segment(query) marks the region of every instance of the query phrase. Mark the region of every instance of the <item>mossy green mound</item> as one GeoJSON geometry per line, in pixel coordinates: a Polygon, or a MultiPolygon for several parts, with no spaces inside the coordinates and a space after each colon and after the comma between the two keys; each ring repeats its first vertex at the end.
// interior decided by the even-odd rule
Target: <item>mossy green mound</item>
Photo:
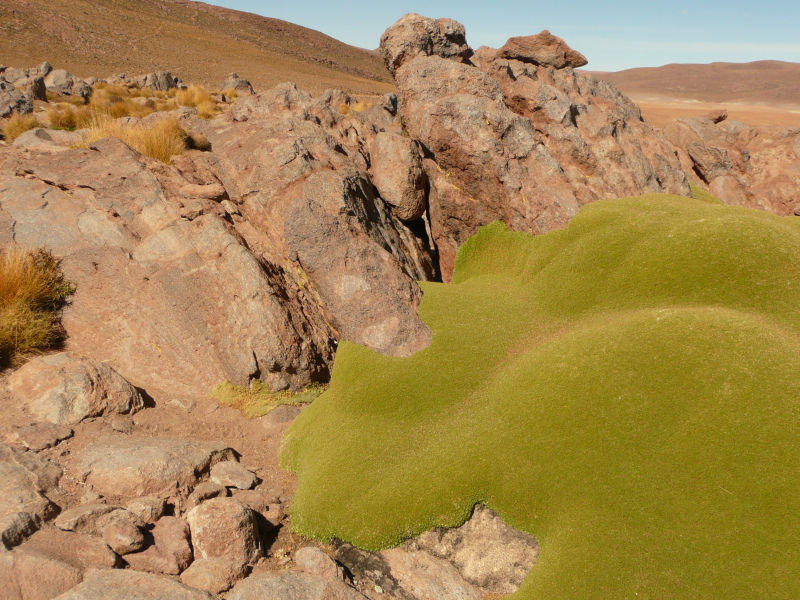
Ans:
{"type": "Polygon", "coordinates": [[[508,523],[539,538],[541,557],[515,599],[661,599],[800,598],[800,381],[796,367],[800,351],[800,220],[680,197],[651,195],[589,204],[563,230],[532,238],[496,224],[483,229],[459,251],[453,285],[423,284],[425,294],[420,313],[433,331],[432,346],[408,358],[385,357],[347,342],[339,347],[330,389],[301,414],[285,438],[281,461],[300,476],[291,520],[298,531],[322,538],[339,537],[369,549],[385,548],[435,526],[461,524],[478,501],[499,512],[508,523]]]}

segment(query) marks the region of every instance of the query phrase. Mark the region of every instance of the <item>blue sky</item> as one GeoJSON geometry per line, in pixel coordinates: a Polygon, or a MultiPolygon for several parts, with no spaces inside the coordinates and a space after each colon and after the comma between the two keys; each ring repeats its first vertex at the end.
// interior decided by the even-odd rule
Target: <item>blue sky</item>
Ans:
{"type": "Polygon", "coordinates": [[[450,17],[466,25],[468,42],[474,47],[485,45],[500,47],[510,36],[529,35],[547,29],[564,38],[573,47],[586,55],[592,70],[615,70],[672,63],[745,62],[768,59],[800,62],[800,0],[712,1],[663,0],[656,3],[647,0],[613,2],[574,0],[570,2],[538,1],[515,2],[500,0],[471,3],[467,1],[394,2],[351,0],[303,1],[298,0],[205,0],[209,3],[281,19],[320,31],[349,44],[372,49],[377,47],[381,33],[406,12],[415,12],[431,17],[450,17]]]}

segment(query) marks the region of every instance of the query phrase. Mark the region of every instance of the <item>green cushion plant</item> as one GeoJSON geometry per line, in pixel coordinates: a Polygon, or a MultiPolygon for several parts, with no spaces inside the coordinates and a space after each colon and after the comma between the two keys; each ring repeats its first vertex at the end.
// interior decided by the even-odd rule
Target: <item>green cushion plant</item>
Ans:
{"type": "Polygon", "coordinates": [[[346,341],[339,346],[330,388],[300,415],[284,439],[281,462],[300,476],[291,508],[294,529],[325,540],[337,537],[368,549],[383,549],[436,526],[458,526],[479,502],[498,512],[511,525],[538,537],[541,558],[514,599],[661,599],[800,598],[800,380],[796,367],[800,351],[800,219],[663,194],[594,202],[582,208],[567,228],[536,237],[510,232],[501,222],[483,228],[459,250],[453,284],[424,283],[420,314],[434,333],[430,347],[408,358],[386,357],[346,341]]]}

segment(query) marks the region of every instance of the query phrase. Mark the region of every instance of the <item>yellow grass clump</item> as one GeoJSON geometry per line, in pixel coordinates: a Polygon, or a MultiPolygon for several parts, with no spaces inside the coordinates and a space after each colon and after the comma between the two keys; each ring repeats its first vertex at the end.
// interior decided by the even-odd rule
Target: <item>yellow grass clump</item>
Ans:
{"type": "Polygon", "coordinates": [[[37,119],[31,115],[21,115],[15,112],[2,126],[2,131],[4,139],[9,142],[13,141],[23,133],[30,130],[41,126],[37,119]]]}
{"type": "Polygon", "coordinates": [[[190,85],[188,88],[177,90],[175,98],[180,106],[192,107],[197,109],[198,117],[204,119],[210,119],[217,115],[220,111],[210,92],[204,86],[190,85]]]}
{"type": "Polygon", "coordinates": [[[63,340],[64,332],[57,313],[75,289],[62,275],[58,261],[46,250],[30,251],[14,246],[0,252],[0,368],[18,364],[24,356],[56,345],[63,340]]]}
{"type": "Polygon", "coordinates": [[[91,123],[92,116],[92,112],[89,108],[83,107],[76,107],[70,104],[60,103],[47,110],[46,117],[50,128],[72,131],[86,127],[91,123]]]}
{"type": "Polygon", "coordinates": [[[124,124],[119,121],[103,115],[96,115],[93,119],[88,132],[81,146],[86,148],[92,143],[101,139],[111,137],[119,139],[142,154],[155,158],[164,162],[168,162],[172,156],[183,154],[190,142],[190,136],[179,125],[177,119],[168,117],[161,118],[149,123],[139,123],[134,125],[124,124]]]}

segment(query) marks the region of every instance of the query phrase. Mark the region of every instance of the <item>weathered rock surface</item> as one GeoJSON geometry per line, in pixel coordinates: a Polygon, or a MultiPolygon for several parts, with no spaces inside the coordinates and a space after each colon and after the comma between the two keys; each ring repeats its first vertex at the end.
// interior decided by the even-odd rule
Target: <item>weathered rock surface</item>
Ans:
{"type": "Polygon", "coordinates": [[[26,114],[33,112],[33,105],[31,100],[27,95],[4,82],[0,82],[0,117],[5,117],[9,116],[13,113],[26,114]]]}
{"type": "Polygon", "coordinates": [[[237,73],[230,73],[222,84],[221,88],[224,92],[231,90],[236,92],[239,94],[253,95],[255,92],[251,84],[248,80],[239,77],[237,73]]]}
{"type": "Polygon", "coordinates": [[[102,538],[113,551],[120,555],[126,555],[142,549],[145,539],[142,531],[137,524],[135,516],[123,509],[117,509],[98,518],[97,527],[102,533],[102,538]]]}
{"type": "Polygon", "coordinates": [[[391,207],[393,213],[399,218],[405,221],[413,221],[423,216],[427,207],[427,176],[422,165],[422,155],[418,144],[410,139],[388,132],[379,132],[375,137],[370,148],[371,166],[373,181],[381,196],[391,207]]]}
{"type": "Polygon", "coordinates": [[[800,205],[800,128],[772,126],[751,127],[714,115],[706,117],[690,117],[673,120],[663,128],[663,134],[676,148],[684,168],[694,183],[707,189],[724,203],[764,209],[783,216],[792,215],[800,205]]]}
{"type": "Polygon", "coordinates": [[[434,556],[445,559],[454,565],[465,580],[479,587],[501,594],[510,594],[517,590],[537,561],[539,550],[538,543],[534,537],[507,526],[495,512],[477,505],[472,517],[461,527],[447,530],[437,530],[423,534],[411,543],[411,548],[424,550],[434,556]]]}
{"type": "Polygon", "coordinates": [[[43,356],[33,359],[13,373],[8,380],[9,389],[14,397],[38,420],[59,424],[75,424],[86,418],[111,413],[125,414],[134,413],[145,405],[139,392],[113,369],[104,363],[64,353],[43,356]]]}
{"type": "Polygon", "coordinates": [[[56,488],[62,472],[58,466],[28,453],[0,444],[0,545],[9,548],[19,544],[27,537],[34,533],[44,520],[53,517],[57,510],[55,506],[46,496],[56,488]]]}
{"type": "Polygon", "coordinates": [[[86,99],[92,94],[92,88],[87,83],[63,69],[56,69],[49,72],[43,80],[47,90],[61,95],[70,96],[77,96],[86,99]]]}
{"type": "Polygon", "coordinates": [[[321,550],[318,548],[308,546],[301,548],[295,552],[294,559],[296,565],[299,570],[307,574],[324,579],[343,579],[343,570],[337,563],[321,550]]]}
{"type": "Polygon", "coordinates": [[[416,600],[481,600],[483,595],[480,589],[464,581],[453,565],[442,559],[436,558],[424,552],[409,552],[399,549],[391,549],[381,553],[386,560],[393,576],[404,591],[416,600]]]}
{"type": "Polygon", "coordinates": [[[223,486],[236,488],[240,490],[248,490],[255,486],[258,480],[255,474],[247,469],[237,461],[222,461],[212,466],[210,473],[210,478],[213,483],[223,486]]]}
{"type": "Polygon", "coordinates": [[[231,592],[226,596],[226,600],[259,600],[265,598],[296,598],[306,600],[364,600],[364,596],[342,581],[328,578],[321,578],[303,573],[286,571],[279,573],[271,573],[250,576],[236,584],[231,592]]]}
{"type": "Polygon", "coordinates": [[[223,443],[124,436],[102,438],[92,443],[77,454],[71,466],[72,471],[78,479],[92,485],[95,490],[107,497],[133,498],[152,494],[162,498],[186,497],[196,484],[199,475],[208,471],[214,463],[233,458],[233,451],[223,443]]]}
{"type": "Polygon", "coordinates": [[[117,509],[118,507],[111,505],[100,503],[90,503],[80,505],[62,512],[58,516],[54,521],[54,525],[61,530],[92,535],[101,535],[102,530],[98,525],[98,520],[105,515],[117,509]]]}
{"type": "Polygon", "coordinates": [[[143,551],[126,555],[125,560],[136,570],[174,575],[180,574],[192,563],[193,553],[190,541],[190,529],[186,520],[177,517],[165,516],[157,521],[152,531],[153,544],[143,551]]]}
{"type": "Polygon", "coordinates": [[[125,508],[129,512],[141,523],[146,524],[152,524],[159,520],[164,515],[166,508],[165,501],[160,498],[147,496],[133,499],[126,504],[125,508]]]}
{"type": "Polygon", "coordinates": [[[192,492],[188,498],[187,503],[187,507],[189,510],[197,506],[207,499],[218,497],[224,497],[228,496],[228,489],[224,486],[211,481],[207,481],[198,485],[192,492]]]}
{"type": "Polygon", "coordinates": [[[498,58],[514,60],[557,69],[569,68],[577,68],[587,65],[588,61],[585,56],[569,47],[563,39],[551,34],[547,29],[536,35],[510,38],[498,52],[498,58]]]}
{"type": "Polygon", "coordinates": [[[13,146],[30,150],[53,151],[66,151],[70,146],[78,143],[83,135],[83,131],[70,131],[52,130],[41,128],[38,128],[25,132],[15,139],[13,143],[13,146]]]}
{"type": "Polygon", "coordinates": [[[186,515],[191,531],[193,548],[197,558],[214,558],[225,557],[242,565],[253,564],[261,555],[258,526],[255,513],[234,500],[227,498],[214,498],[206,501],[193,509],[186,515]]]}
{"type": "Polygon", "coordinates": [[[166,576],[149,574],[130,570],[114,570],[98,569],[90,572],[81,584],[59,596],[56,600],[107,600],[112,598],[116,600],[213,600],[214,596],[200,590],[190,588],[166,576]]]}

